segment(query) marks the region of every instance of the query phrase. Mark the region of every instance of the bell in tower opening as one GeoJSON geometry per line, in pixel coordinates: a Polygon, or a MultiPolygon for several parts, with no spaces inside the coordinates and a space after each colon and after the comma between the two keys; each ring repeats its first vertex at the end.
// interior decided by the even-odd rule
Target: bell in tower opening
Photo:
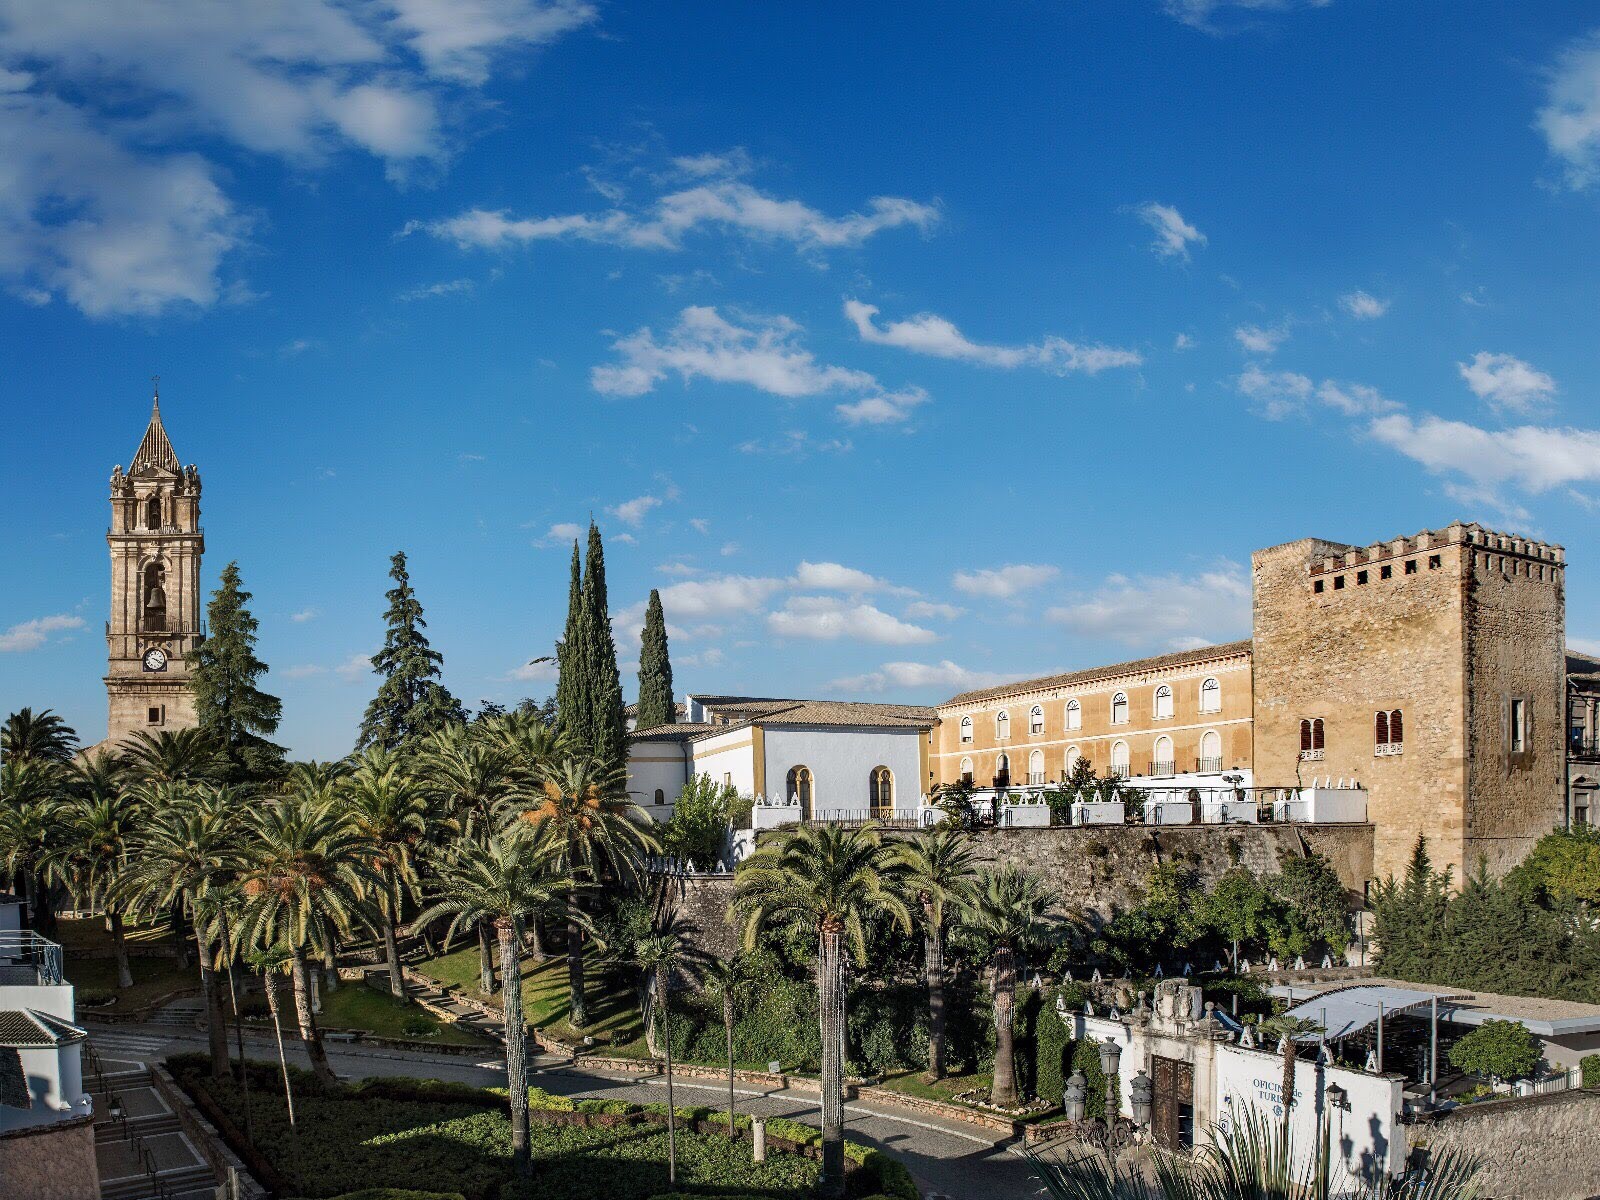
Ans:
{"type": "Polygon", "coordinates": [[[159,561],[148,564],[145,569],[144,586],[145,595],[143,629],[146,633],[167,632],[167,602],[165,588],[165,567],[159,561]]]}

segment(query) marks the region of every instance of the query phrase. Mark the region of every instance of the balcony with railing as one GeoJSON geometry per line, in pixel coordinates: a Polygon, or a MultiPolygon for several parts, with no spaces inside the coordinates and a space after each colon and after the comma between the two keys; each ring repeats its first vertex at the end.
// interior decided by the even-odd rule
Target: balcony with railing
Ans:
{"type": "Polygon", "coordinates": [[[0,931],[0,986],[56,986],[65,983],[61,946],[29,930],[15,931],[0,931]]]}
{"type": "Polygon", "coordinates": [[[1148,765],[1148,775],[1154,777],[1170,777],[1176,774],[1176,762],[1169,760],[1164,761],[1151,761],[1148,765]]]}
{"type": "Polygon", "coordinates": [[[1568,749],[1568,757],[1574,759],[1588,761],[1595,761],[1600,760],[1600,737],[1590,736],[1575,733],[1569,738],[1568,749]]]}

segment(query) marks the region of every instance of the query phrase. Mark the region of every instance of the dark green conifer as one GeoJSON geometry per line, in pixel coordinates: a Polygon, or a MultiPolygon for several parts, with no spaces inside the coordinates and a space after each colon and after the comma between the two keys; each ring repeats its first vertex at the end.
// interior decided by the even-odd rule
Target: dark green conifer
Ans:
{"type": "Polygon", "coordinates": [[[366,709],[358,738],[358,751],[374,745],[397,749],[447,725],[464,722],[466,715],[462,704],[440,683],[442,655],[431,648],[424,632],[423,608],[411,588],[404,551],[392,556],[390,575],[397,585],[385,594],[390,606],[384,615],[388,627],[383,648],[371,659],[374,670],[383,678],[377,693],[366,709]]]}
{"type": "Polygon", "coordinates": [[[598,527],[591,520],[583,580],[583,619],[584,673],[588,703],[588,713],[585,746],[598,758],[620,765],[626,760],[626,721],[613,632],[609,617],[603,546],[598,527]]]}
{"type": "Polygon", "coordinates": [[[638,697],[636,715],[637,729],[647,729],[674,723],[676,714],[672,675],[663,607],[657,589],[651,589],[642,632],[638,697]]]}
{"type": "Polygon", "coordinates": [[[257,782],[282,773],[285,750],[267,738],[277,730],[282,714],[281,700],[260,690],[256,683],[269,669],[254,653],[258,623],[247,606],[253,595],[242,588],[237,563],[232,561],[222,570],[219,586],[207,606],[208,636],[188,656],[199,728],[213,738],[227,763],[228,783],[257,782]]]}
{"type": "Polygon", "coordinates": [[[583,613],[583,598],[579,544],[574,539],[571,559],[568,610],[564,632],[557,649],[558,678],[556,696],[556,714],[558,729],[569,737],[578,738],[583,724],[581,715],[586,709],[583,686],[580,648],[583,613]]]}

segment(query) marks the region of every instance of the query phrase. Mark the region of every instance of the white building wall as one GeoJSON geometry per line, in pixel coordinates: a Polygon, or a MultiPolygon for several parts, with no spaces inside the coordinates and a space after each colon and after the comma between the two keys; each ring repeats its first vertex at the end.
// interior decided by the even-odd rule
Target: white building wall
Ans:
{"type": "Polygon", "coordinates": [[[788,772],[796,765],[808,766],[813,776],[813,812],[834,814],[846,809],[866,815],[870,805],[869,782],[873,768],[886,765],[893,773],[895,810],[898,815],[915,817],[918,799],[924,789],[920,748],[923,731],[914,728],[888,729],[857,727],[767,727],[765,734],[766,784],[770,798],[784,797],[788,772]]]}
{"type": "Polygon", "coordinates": [[[32,1100],[31,1108],[22,1109],[0,1106],[0,1131],[32,1127],[75,1116],[87,1115],[91,1110],[90,1101],[82,1085],[81,1062],[81,1042],[59,1047],[24,1048],[18,1051],[23,1071],[32,1100]]]}
{"type": "Polygon", "coordinates": [[[716,784],[730,783],[740,794],[753,796],[755,792],[755,768],[754,747],[757,735],[752,727],[741,727],[691,743],[694,775],[709,775],[716,784]]]}
{"type": "Polygon", "coordinates": [[[692,760],[692,748],[680,742],[647,742],[630,745],[628,761],[628,789],[630,798],[663,823],[669,819],[674,805],[688,777],[692,760]],[[659,789],[664,803],[658,805],[654,800],[659,789]]]}

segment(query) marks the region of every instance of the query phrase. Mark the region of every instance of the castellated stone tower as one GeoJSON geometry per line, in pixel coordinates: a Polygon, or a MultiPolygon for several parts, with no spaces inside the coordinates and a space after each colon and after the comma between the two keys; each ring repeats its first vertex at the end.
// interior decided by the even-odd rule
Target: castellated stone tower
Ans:
{"type": "Polygon", "coordinates": [[[1502,873],[1563,818],[1564,554],[1562,548],[1456,523],[1445,529],[1362,547],[1305,538],[1252,555],[1254,592],[1254,764],[1259,782],[1355,779],[1369,790],[1369,819],[1376,825],[1376,876],[1401,875],[1418,833],[1426,835],[1435,866],[1453,866],[1458,881],[1484,857],[1494,873],[1502,873]]]}
{"type": "Polygon", "coordinates": [[[197,723],[185,655],[202,641],[200,574],[204,537],[200,522],[201,479],[195,466],[181,467],[163,426],[157,396],[147,429],[127,473],[116,466],[110,480],[111,523],[107,535],[111,565],[111,602],[107,633],[109,664],[105,681],[109,701],[108,743],[126,741],[133,732],[189,728],[197,723]]]}

